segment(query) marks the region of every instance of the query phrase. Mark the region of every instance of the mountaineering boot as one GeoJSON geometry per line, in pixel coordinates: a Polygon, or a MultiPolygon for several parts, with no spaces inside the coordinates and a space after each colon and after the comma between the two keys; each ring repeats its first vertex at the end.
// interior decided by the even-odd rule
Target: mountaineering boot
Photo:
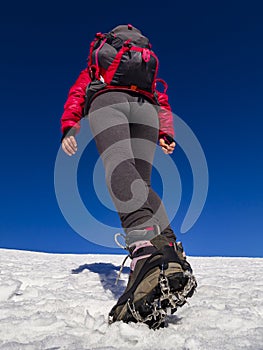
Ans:
{"type": "Polygon", "coordinates": [[[128,232],[125,238],[126,247],[132,260],[130,267],[130,274],[127,286],[124,292],[116,304],[109,313],[109,324],[116,321],[131,322],[141,322],[145,323],[151,328],[156,329],[163,326],[167,313],[174,313],[178,306],[184,305],[187,298],[192,296],[197,285],[190,265],[186,260],[181,243],[170,243],[165,236],[161,235],[159,226],[155,226],[128,232]]]}

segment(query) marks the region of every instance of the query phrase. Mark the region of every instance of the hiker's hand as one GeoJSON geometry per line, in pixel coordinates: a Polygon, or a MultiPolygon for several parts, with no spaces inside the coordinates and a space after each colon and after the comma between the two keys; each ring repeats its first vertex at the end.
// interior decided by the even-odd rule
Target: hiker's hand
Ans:
{"type": "Polygon", "coordinates": [[[74,136],[66,136],[62,141],[62,148],[65,153],[70,156],[74,155],[76,153],[77,149],[77,142],[74,136]]]}
{"type": "Polygon", "coordinates": [[[175,142],[169,143],[171,144],[166,143],[164,139],[160,137],[159,144],[162,148],[163,152],[166,154],[172,154],[176,145],[176,143],[175,142]]]}

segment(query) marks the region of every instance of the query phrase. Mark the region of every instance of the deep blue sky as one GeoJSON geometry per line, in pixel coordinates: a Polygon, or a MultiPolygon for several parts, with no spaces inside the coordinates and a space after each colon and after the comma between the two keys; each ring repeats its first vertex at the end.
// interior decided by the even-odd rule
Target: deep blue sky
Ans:
{"type": "MultiPolygon", "coordinates": [[[[34,3],[20,2],[1,5],[0,35],[1,39],[1,118],[2,122],[1,135],[1,202],[0,247],[55,252],[89,253],[94,252],[108,253],[116,251],[91,244],[73,231],[62,216],[56,201],[53,181],[54,165],[60,142],[60,118],[68,90],[85,66],[90,42],[97,31],[106,32],[118,24],[131,23],[139,28],[149,37],[160,60],[160,75],[169,83],[169,94],[173,112],[179,115],[193,130],[204,150],[208,164],[210,180],[208,198],[201,217],[187,235],[179,234],[178,238],[183,240],[189,255],[263,256],[262,130],[263,122],[263,49],[262,44],[263,30],[261,1],[244,2],[230,0],[217,2],[205,1],[171,1],[153,5],[148,1],[133,1],[126,4],[122,1],[92,1],[34,3]]],[[[173,225],[176,231],[180,226],[190,200],[191,179],[189,167],[179,147],[173,156],[181,173],[183,185],[183,201],[173,225]]],[[[84,197],[88,195],[84,184],[85,176],[90,176],[89,166],[97,156],[95,148],[91,146],[90,153],[84,155],[80,168],[80,186],[84,197]]],[[[105,212],[103,220],[117,222],[116,214],[105,212]]],[[[99,206],[94,202],[93,209],[98,218],[104,211],[95,212],[99,206]]],[[[157,191],[160,189],[160,182],[156,174],[157,191]]]]}

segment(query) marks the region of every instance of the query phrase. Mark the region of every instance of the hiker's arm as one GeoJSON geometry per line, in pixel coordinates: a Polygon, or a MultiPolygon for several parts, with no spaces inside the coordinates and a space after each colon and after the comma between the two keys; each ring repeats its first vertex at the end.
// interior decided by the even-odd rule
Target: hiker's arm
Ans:
{"type": "Polygon", "coordinates": [[[158,113],[159,121],[159,143],[162,148],[165,154],[172,154],[176,144],[174,138],[175,134],[174,132],[173,115],[171,109],[171,107],[168,101],[168,96],[167,94],[163,92],[163,93],[157,91],[157,96],[159,104],[159,109],[158,113]]]}
{"type": "Polygon", "coordinates": [[[64,105],[64,111],[61,118],[61,130],[63,135],[62,140],[66,135],[70,129],[72,134],[68,136],[73,136],[79,131],[80,127],[79,122],[83,115],[83,110],[85,102],[86,87],[90,81],[89,73],[87,68],[82,70],[74,85],[70,88],[67,99],[64,105]]]}

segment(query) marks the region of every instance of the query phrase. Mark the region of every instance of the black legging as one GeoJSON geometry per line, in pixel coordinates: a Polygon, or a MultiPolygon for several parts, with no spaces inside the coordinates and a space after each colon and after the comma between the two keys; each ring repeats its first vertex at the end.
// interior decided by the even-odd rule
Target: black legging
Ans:
{"type": "Polygon", "coordinates": [[[171,241],[175,241],[175,236],[170,226],[166,212],[160,197],[151,189],[151,179],[152,165],[158,137],[159,124],[157,110],[153,105],[141,96],[135,93],[130,93],[113,91],[109,91],[97,96],[91,104],[89,115],[89,122],[96,144],[104,165],[107,185],[111,196],[117,210],[123,227],[125,231],[132,228],[141,228],[151,226],[155,224],[159,225],[163,234],[165,234],[171,241]]]}

